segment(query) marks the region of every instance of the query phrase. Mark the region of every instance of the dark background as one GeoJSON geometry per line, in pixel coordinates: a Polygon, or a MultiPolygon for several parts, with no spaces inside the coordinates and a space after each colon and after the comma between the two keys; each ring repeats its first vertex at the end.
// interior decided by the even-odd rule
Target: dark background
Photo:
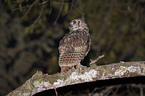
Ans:
{"type": "Polygon", "coordinates": [[[61,71],[58,65],[58,58],[59,54],[58,50],[59,42],[65,34],[69,32],[68,28],[71,21],[76,18],[84,18],[89,27],[92,41],[91,50],[88,56],[90,59],[94,59],[103,54],[106,56],[97,63],[99,65],[117,62],[124,61],[140,61],[145,60],[145,1],[143,0],[2,0],[0,3],[0,83],[0,95],[4,95],[21,85],[34,74],[37,70],[41,70],[45,73],[53,74],[61,71]]]}

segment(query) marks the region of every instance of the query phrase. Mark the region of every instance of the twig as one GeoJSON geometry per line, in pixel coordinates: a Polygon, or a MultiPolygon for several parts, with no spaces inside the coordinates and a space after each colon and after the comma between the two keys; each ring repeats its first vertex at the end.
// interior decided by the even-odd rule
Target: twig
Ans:
{"type": "Polygon", "coordinates": [[[77,9],[77,10],[83,17],[85,15],[84,12],[83,12],[73,4],[72,6],[77,9]]]}
{"type": "Polygon", "coordinates": [[[51,14],[52,10],[52,1],[50,0],[50,10],[49,14],[51,14]]]}
{"type": "Polygon", "coordinates": [[[143,87],[141,87],[140,90],[140,96],[143,96],[143,87]]]}
{"type": "Polygon", "coordinates": [[[38,22],[41,17],[43,12],[44,6],[42,6],[39,16],[37,18],[31,26],[31,27],[35,27],[33,26],[38,22]]]}
{"type": "Polygon", "coordinates": [[[30,11],[34,5],[38,0],[37,0],[33,2],[27,11],[23,16],[22,18],[26,16],[30,11]]]}
{"type": "Polygon", "coordinates": [[[42,5],[47,3],[49,0],[45,0],[47,1],[44,1],[41,3],[42,5]]]}
{"type": "Polygon", "coordinates": [[[53,25],[55,25],[57,21],[60,16],[63,6],[64,0],[62,0],[62,5],[61,6],[58,14],[55,21],[54,21],[53,25]]]}
{"type": "Polygon", "coordinates": [[[90,65],[95,63],[100,59],[104,57],[104,55],[102,55],[100,56],[94,60],[91,60],[90,65]]]}
{"type": "MultiPolygon", "coordinates": [[[[29,5],[22,7],[24,9],[29,8],[31,6],[29,5]]],[[[21,8],[16,8],[12,9],[12,11],[13,12],[20,9],[21,8]]]]}
{"type": "Polygon", "coordinates": [[[68,11],[68,13],[67,11],[64,15],[68,14],[72,9],[73,8],[74,0],[72,0],[70,8],[68,11]]]}
{"type": "Polygon", "coordinates": [[[56,96],[58,96],[58,94],[56,88],[54,88],[56,96]]]}

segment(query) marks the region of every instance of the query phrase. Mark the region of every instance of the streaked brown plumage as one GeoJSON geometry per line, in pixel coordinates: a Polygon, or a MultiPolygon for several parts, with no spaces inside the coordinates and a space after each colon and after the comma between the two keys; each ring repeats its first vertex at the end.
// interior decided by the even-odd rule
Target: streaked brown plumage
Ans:
{"type": "Polygon", "coordinates": [[[65,36],[63,38],[60,42],[59,45],[59,50],[60,54],[59,59],[59,63],[60,67],[65,66],[70,66],[79,65],[80,63],[88,53],[90,49],[91,41],[91,40],[89,32],[87,25],[84,21],[84,19],[74,19],[70,24],[70,33],[69,33],[65,36]]]}

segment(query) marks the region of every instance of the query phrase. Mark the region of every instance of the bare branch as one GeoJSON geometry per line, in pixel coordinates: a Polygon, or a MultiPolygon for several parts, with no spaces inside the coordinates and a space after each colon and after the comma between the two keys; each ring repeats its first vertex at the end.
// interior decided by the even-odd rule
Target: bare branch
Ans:
{"type": "Polygon", "coordinates": [[[103,55],[100,56],[94,60],[91,60],[90,65],[95,63],[99,60],[105,56],[103,55]]]}
{"type": "Polygon", "coordinates": [[[73,4],[72,3],[72,7],[76,8],[79,13],[83,16],[85,15],[84,12],[83,12],[73,4]]]}
{"type": "Polygon", "coordinates": [[[72,9],[73,8],[74,0],[72,0],[71,5],[71,6],[68,12],[63,15],[65,15],[69,13],[72,9]]]}
{"type": "Polygon", "coordinates": [[[53,1],[50,0],[50,10],[49,14],[51,14],[52,10],[52,6],[51,2],[53,1]]]}
{"type": "Polygon", "coordinates": [[[47,1],[44,1],[40,4],[45,4],[50,0],[46,0],[47,1]]]}
{"type": "Polygon", "coordinates": [[[40,19],[42,15],[44,8],[44,6],[42,6],[41,10],[38,17],[37,18],[31,26],[31,27],[35,27],[34,26],[40,19]]]}
{"type": "MultiPolygon", "coordinates": [[[[24,6],[21,8],[25,9],[30,7],[30,5],[26,5],[28,6],[24,6]]],[[[13,12],[17,10],[19,10],[19,8],[16,8],[12,9],[13,12]]]]}
{"type": "Polygon", "coordinates": [[[30,6],[26,13],[24,14],[22,18],[26,16],[30,11],[35,4],[36,4],[38,0],[35,0],[30,6]]]}
{"type": "Polygon", "coordinates": [[[64,0],[62,0],[62,3],[58,14],[55,21],[54,21],[53,25],[55,25],[57,21],[60,16],[63,6],[64,0]]]}

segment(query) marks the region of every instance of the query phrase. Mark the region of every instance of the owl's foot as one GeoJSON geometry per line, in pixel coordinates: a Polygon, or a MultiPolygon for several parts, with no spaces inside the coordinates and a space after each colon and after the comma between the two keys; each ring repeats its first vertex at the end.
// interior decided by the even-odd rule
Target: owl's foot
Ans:
{"type": "Polygon", "coordinates": [[[70,70],[75,71],[75,67],[73,66],[61,66],[61,73],[65,73],[69,71],[70,70]]]}
{"type": "Polygon", "coordinates": [[[61,73],[65,73],[70,70],[72,66],[65,66],[61,67],[61,73]]]}
{"type": "Polygon", "coordinates": [[[80,64],[77,65],[77,70],[79,73],[82,72],[82,69],[87,68],[87,67],[80,64]]]}

